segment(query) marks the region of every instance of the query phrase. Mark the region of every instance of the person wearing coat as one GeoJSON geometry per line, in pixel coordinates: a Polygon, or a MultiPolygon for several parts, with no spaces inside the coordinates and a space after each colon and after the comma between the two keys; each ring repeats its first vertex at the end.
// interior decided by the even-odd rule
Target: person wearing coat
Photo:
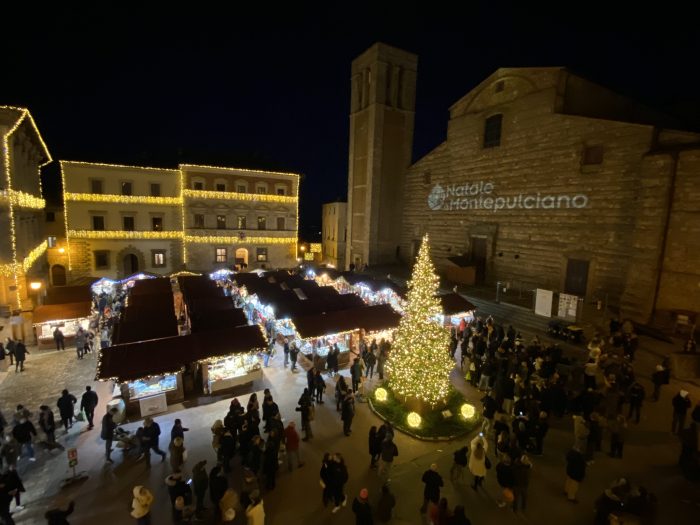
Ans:
{"type": "Polygon", "coordinates": [[[15,372],[24,372],[24,362],[26,358],[26,354],[30,354],[23,342],[20,340],[16,342],[14,350],[15,364],[15,372]]]}
{"type": "Polygon", "coordinates": [[[313,403],[308,388],[305,388],[302,395],[299,400],[297,409],[301,414],[302,430],[305,432],[302,441],[307,441],[313,438],[313,433],[311,427],[310,418],[311,408],[313,403]]]}
{"type": "Polygon", "coordinates": [[[132,492],[133,495],[131,516],[136,519],[137,525],[151,525],[150,512],[150,508],[154,500],[152,493],[145,487],[139,485],[135,487],[132,492]]]}
{"type": "Polygon", "coordinates": [[[70,427],[71,429],[74,415],[74,409],[77,399],[69,393],[67,389],[64,389],[61,396],[57,402],[60,417],[66,432],[67,433],[70,427]]]}
{"type": "Polygon", "coordinates": [[[114,415],[118,413],[118,409],[114,406],[103,416],[101,424],[101,433],[100,437],[105,441],[105,458],[107,463],[112,463],[111,456],[112,448],[112,444],[114,437],[114,432],[117,428],[117,424],[113,420],[114,415]]]}
{"type": "Polygon", "coordinates": [[[566,477],[564,489],[568,500],[574,503],[578,502],[576,498],[580,483],[584,479],[586,470],[586,459],[582,452],[574,448],[569,451],[566,456],[566,477]]]}
{"type": "Polygon", "coordinates": [[[12,429],[12,434],[19,444],[20,450],[20,455],[23,448],[26,448],[29,454],[29,458],[32,462],[36,460],[34,456],[34,450],[32,444],[32,436],[36,436],[37,434],[35,427],[29,420],[23,417],[17,425],[12,429]]]}
{"type": "Polygon", "coordinates": [[[39,425],[42,430],[46,435],[47,439],[47,443],[50,445],[55,445],[55,432],[56,428],[55,421],[53,413],[50,408],[46,405],[40,405],[39,425]]]}
{"type": "Polygon", "coordinates": [[[219,512],[219,504],[225,493],[228,488],[228,480],[220,465],[216,465],[211,469],[209,476],[210,499],[217,513],[219,512]]]}
{"type": "Polygon", "coordinates": [[[195,512],[199,514],[203,512],[206,508],[204,504],[204,499],[209,486],[209,479],[206,470],[206,460],[203,460],[194,465],[192,475],[192,484],[196,503],[195,512]]]}
{"type": "Polygon", "coordinates": [[[376,515],[378,520],[383,523],[387,523],[391,521],[393,509],[396,504],[396,498],[391,492],[389,487],[386,483],[382,485],[381,494],[376,507],[376,515]]]}
{"type": "Polygon", "coordinates": [[[378,460],[381,453],[381,443],[377,437],[377,426],[372,426],[369,431],[368,442],[368,448],[371,460],[370,463],[370,468],[375,468],[377,460],[378,460]]]}
{"type": "Polygon", "coordinates": [[[47,525],[70,525],[66,518],[73,513],[75,506],[74,501],[70,501],[68,506],[66,510],[59,508],[54,508],[47,511],[44,516],[47,521],[47,525]]]}
{"type": "Polygon", "coordinates": [[[181,470],[183,465],[186,460],[186,449],[184,446],[184,440],[180,437],[176,437],[169,445],[170,460],[170,464],[173,471],[174,472],[181,470]]]}
{"type": "Polygon", "coordinates": [[[246,514],[248,522],[248,525],[264,525],[265,521],[265,515],[263,501],[259,491],[255,490],[250,496],[251,502],[246,510],[246,514]]]}
{"type": "Polygon", "coordinates": [[[472,485],[473,490],[477,490],[482,484],[487,472],[486,464],[488,448],[488,442],[480,435],[471,440],[470,447],[471,452],[468,463],[468,468],[470,472],[474,477],[474,482],[472,485]]]}
{"type": "Polygon", "coordinates": [[[345,436],[350,436],[351,432],[351,427],[355,412],[354,401],[354,397],[352,392],[348,392],[348,393],[343,401],[341,414],[341,418],[343,422],[343,430],[345,436]]]}
{"type": "Polygon", "coordinates": [[[82,394],[81,400],[80,409],[84,410],[88,424],[88,430],[94,428],[93,420],[94,416],[94,411],[98,403],[98,397],[96,393],[92,390],[90,386],[86,386],[85,392],[82,394]]]}
{"type": "Polygon", "coordinates": [[[369,500],[369,494],[367,488],[362,488],[358,497],[355,498],[352,505],[352,509],[356,519],[356,525],[373,525],[374,523],[372,509],[369,500]]]}
{"type": "Polygon", "coordinates": [[[433,463],[428,470],[425,471],[421,479],[425,485],[424,490],[424,499],[423,504],[420,510],[421,514],[425,514],[429,503],[438,504],[440,497],[440,488],[444,485],[443,480],[439,473],[437,464],[433,463]]]}

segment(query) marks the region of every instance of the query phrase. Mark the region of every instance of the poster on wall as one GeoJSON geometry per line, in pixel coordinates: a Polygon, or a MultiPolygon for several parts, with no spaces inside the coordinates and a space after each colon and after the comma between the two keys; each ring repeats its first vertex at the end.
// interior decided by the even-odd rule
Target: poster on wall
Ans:
{"type": "Polygon", "coordinates": [[[565,294],[561,293],[563,294],[559,294],[558,313],[558,317],[566,319],[575,321],[577,317],[578,296],[569,294],[565,294]]]}
{"type": "Polygon", "coordinates": [[[552,317],[552,312],[553,292],[550,290],[539,289],[539,287],[536,291],[535,314],[547,317],[552,317]]]}

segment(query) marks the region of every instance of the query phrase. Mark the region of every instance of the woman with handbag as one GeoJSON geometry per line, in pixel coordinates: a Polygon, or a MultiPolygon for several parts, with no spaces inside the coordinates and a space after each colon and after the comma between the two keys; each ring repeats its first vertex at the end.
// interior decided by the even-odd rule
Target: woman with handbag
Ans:
{"type": "Polygon", "coordinates": [[[474,482],[472,485],[472,489],[476,491],[481,487],[487,472],[491,465],[489,460],[486,454],[488,450],[488,442],[483,439],[483,435],[481,433],[473,439],[470,447],[471,453],[469,458],[468,467],[470,472],[474,477],[474,482]]]}

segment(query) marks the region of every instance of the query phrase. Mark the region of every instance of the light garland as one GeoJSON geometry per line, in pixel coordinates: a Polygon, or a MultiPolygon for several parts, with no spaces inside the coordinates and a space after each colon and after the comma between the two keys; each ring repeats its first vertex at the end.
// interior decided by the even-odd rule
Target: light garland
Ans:
{"type": "Polygon", "coordinates": [[[172,239],[182,239],[182,232],[178,231],[135,231],[113,230],[67,230],[67,237],[79,239],[125,239],[134,240],[145,239],[149,240],[172,239]]]}
{"type": "Polygon", "coordinates": [[[207,165],[185,164],[179,164],[181,171],[185,168],[186,169],[194,168],[213,169],[222,171],[254,173],[276,175],[280,175],[300,177],[298,173],[287,172],[270,171],[262,170],[241,168],[237,168],[216,166],[207,165]]]}
{"type": "Polygon", "coordinates": [[[96,202],[109,203],[132,204],[172,205],[182,205],[182,197],[160,197],[139,195],[125,196],[127,195],[104,194],[76,193],[64,192],[64,201],[83,202],[96,202]]]}
{"type": "Polygon", "coordinates": [[[449,375],[454,367],[454,363],[449,356],[450,335],[448,330],[434,322],[434,318],[441,313],[440,301],[436,296],[439,285],[439,278],[430,259],[428,234],[423,239],[408,287],[407,301],[405,311],[396,334],[392,351],[387,362],[387,370],[389,374],[389,385],[395,393],[408,398],[415,398],[433,406],[447,397],[450,387],[449,375]]]}
{"type": "Polygon", "coordinates": [[[297,196],[280,195],[270,194],[246,193],[220,191],[204,190],[183,189],[183,196],[189,198],[206,199],[236,200],[286,203],[293,203],[299,200],[297,196]]]}
{"type": "Polygon", "coordinates": [[[166,172],[170,172],[174,174],[180,173],[178,169],[166,168],[153,167],[129,165],[115,164],[95,162],[79,161],[60,161],[61,165],[65,164],[67,165],[90,166],[95,166],[115,168],[121,168],[142,170],[166,172]]]}
{"type": "Polygon", "coordinates": [[[195,243],[214,244],[218,243],[235,244],[292,244],[297,242],[296,237],[247,237],[242,238],[238,236],[207,236],[185,235],[184,239],[186,243],[195,243]]]}
{"type": "Polygon", "coordinates": [[[16,207],[38,209],[43,209],[46,207],[46,203],[44,199],[24,192],[9,189],[7,190],[0,191],[0,199],[8,202],[12,204],[16,207]]]}

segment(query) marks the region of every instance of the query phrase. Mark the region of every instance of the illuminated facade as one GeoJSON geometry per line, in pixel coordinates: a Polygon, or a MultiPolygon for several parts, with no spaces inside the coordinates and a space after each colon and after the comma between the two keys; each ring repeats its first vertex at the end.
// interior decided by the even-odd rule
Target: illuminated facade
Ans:
{"type": "Polygon", "coordinates": [[[299,176],[295,174],[203,166],[182,165],[177,169],[166,169],[61,161],[70,279],[86,276],[123,277],[139,271],[166,274],[186,268],[202,271],[246,265],[250,268],[284,267],[293,265],[297,239],[298,197],[299,176]]]}
{"type": "MultiPolygon", "coordinates": [[[[529,292],[537,288],[573,295],[591,305],[601,300],[637,322],[664,321],[678,311],[699,312],[700,298],[700,194],[697,189],[700,173],[700,135],[676,130],[672,119],[558,67],[544,68],[500,68],[450,107],[445,141],[407,168],[404,184],[390,187],[402,202],[402,213],[396,217],[401,233],[395,247],[405,263],[413,261],[424,233],[430,233],[433,259],[438,270],[447,272],[456,265],[473,269],[476,283],[494,287],[499,280],[505,287],[529,292]]],[[[378,189],[391,180],[375,169],[368,177],[378,189]]],[[[353,167],[362,157],[351,149],[350,194],[353,190],[353,167]]],[[[379,261],[392,262],[389,253],[379,261]]],[[[371,234],[365,234],[364,241],[371,243],[371,234]]]]}
{"type": "Polygon", "coordinates": [[[0,177],[0,306],[3,316],[13,312],[23,311],[21,323],[15,323],[12,327],[12,335],[32,341],[30,318],[28,314],[38,299],[37,295],[47,283],[43,280],[46,269],[46,255],[47,244],[43,229],[43,216],[45,205],[41,190],[40,167],[52,160],[50,154],[28,110],[21,108],[0,106],[0,134],[2,138],[1,165],[3,173],[0,177]],[[39,290],[32,290],[29,285],[33,281],[41,283],[39,290]]]}
{"type": "Polygon", "coordinates": [[[345,265],[345,256],[347,229],[347,203],[343,202],[333,202],[322,205],[322,262],[333,265],[335,268],[344,269],[345,265]]]}

